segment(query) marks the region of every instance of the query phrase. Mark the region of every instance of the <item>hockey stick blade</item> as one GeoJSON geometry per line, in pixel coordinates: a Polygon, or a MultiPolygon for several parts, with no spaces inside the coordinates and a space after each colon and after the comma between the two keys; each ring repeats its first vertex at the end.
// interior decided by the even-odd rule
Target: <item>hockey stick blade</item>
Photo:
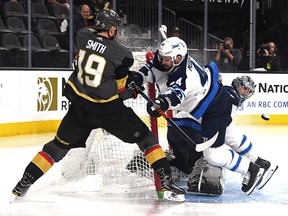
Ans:
{"type": "Polygon", "coordinates": [[[196,151],[199,152],[203,151],[207,149],[213,145],[217,139],[218,137],[218,133],[220,132],[217,132],[212,138],[205,142],[197,144],[196,147],[196,151]]]}
{"type": "Polygon", "coordinates": [[[197,144],[180,128],[179,127],[174,121],[167,116],[165,112],[161,110],[157,104],[152,100],[143,92],[141,88],[136,85],[135,82],[132,82],[131,84],[147,101],[153,104],[153,106],[157,111],[160,115],[166,119],[168,123],[170,123],[177,132],[190,144],[194,146],[194,145],[196,146],[195,150],[198,152],[204,151],[206,149],[213,145],[216,140],[218,136],[218,132],[210,139],[205,142],[197,144]]]}

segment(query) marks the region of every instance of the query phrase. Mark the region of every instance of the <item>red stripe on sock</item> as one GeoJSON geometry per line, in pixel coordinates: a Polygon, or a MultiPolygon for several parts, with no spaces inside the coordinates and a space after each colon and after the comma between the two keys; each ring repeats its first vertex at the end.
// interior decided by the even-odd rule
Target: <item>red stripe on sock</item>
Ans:
{"type": "Polygon", "coordinates": [[[38,153],[40,154],[40,155],[48,161],[51,165],[51,167],[54,163],[54,161],[50,158],[51,157],[44,152],[42,151],[38,153]]]}
{"type": "Polygon", "coordinates": [[[144,156],[148,155],[150,153],[155,150],[159,148],[161,148],[161,146],[159,145],[156,146],[148,150],[144,153],[144,156]]]}
{"type": "Polygon", "coordinates": [[[124,91],[125,90],[125,86],[123,87],[118,89],[118,93],[120,93],[124,91]]]}

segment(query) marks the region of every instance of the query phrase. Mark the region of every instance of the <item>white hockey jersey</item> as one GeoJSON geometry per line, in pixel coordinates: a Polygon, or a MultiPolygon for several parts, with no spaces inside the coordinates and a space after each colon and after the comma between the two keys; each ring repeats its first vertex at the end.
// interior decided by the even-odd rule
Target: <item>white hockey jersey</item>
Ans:
{"type": "Polygon", "coordinates": [[[147,82],[154,83],[157,85],[161,95],[164,95],[169,104],[169,109],[174,109],[187,112],[197,119],[200,119],[211,102],[216,95],[219,87],[218,79],[219,73],[216,64],[212,63],[205,67],[202,66],[196,62],[193,58],[186,54],[185,58],[179,66],[175,67],[173,71],[169,73],[165,72],[164,68],[158,60],[157,55],[158,50],[155,54],[154,59],[139,69],[139,72],[143,73],[146,77],[147,82]]]}

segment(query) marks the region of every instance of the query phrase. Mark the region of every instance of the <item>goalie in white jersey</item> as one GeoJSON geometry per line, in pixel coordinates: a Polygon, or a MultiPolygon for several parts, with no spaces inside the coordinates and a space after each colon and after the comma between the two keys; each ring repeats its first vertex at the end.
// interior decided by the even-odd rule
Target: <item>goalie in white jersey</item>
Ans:
{"type": "MultiPolygon", "coordinates": [[[[207,67],[203,67],[187,54],[187,46],[185,42],[177,37],[170,37],[162,42],[157,50],[153,59],[134,74],[134,82],[139,86],[146,82],[156,83],[160,92],[155,102],[163,112],[169,109],[174,109],[184,111],[189,113],[196,119],[201,121],[202,130],[201,134],[203,141],[210,139],[218,132],[219,133],[217,139],[211,148],[204,150],[203,154],[207,161],[212,165],[226,168],[244,175],[242,186],[242,191],[249,195],[259,183],[261,181],[264,170],[247,158],[243,157],[233,150],[229,150],[224,146],[226,129],[232,121],[231,112],[232,111],[233,99],[218,81],[219,72],[215,63],[210,63],[207,67]]],[[[154,108],[152,103],[148,102],[147,107],[148,114],[158,117],[161,115],[154,108]]]]}

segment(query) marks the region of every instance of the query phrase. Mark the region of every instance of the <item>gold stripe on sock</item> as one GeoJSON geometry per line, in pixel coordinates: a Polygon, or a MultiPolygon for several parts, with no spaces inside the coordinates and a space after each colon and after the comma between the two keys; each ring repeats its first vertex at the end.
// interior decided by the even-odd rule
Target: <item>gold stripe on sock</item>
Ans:
{"type": "Polygon", "coordinates": [[[147,152],[145,153],[145,157],[151,166],[154,162],[155,162],[165,157],[166,157],[166,156],[161,147],[159,146],[158,145],[155,149],[155,147],[151,150],[153,151],[149,150],[148,154],[147,152]]]}
{"type": "Polygon", "coordinates": [[[50,161],[49,161],[39,153],[33,158],[32,163],[33,163],[40,169],[41,169],[42,172],[45,173],[51,168],[53,164],[52,165],[50,161]]]}

